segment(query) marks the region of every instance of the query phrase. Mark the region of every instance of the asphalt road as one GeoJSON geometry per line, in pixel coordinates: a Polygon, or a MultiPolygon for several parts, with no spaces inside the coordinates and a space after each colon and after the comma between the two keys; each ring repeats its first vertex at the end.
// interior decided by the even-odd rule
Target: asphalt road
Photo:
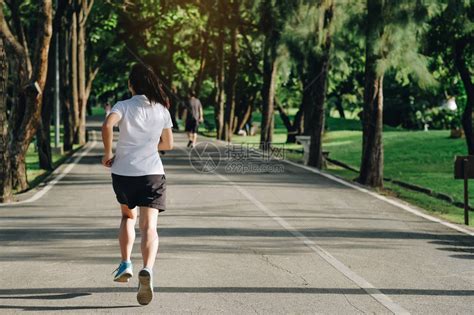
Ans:
{"type": "MultiPolygon", "coordinates": [[[[366,313],[459,314],[474,313],[474,238],[407,212],[384,201],[293,165],[259,156],[241,147],[227,148],[222,144],[201,146],[189,157],[184,135],[177,134],[176,149],[163,157],[168,181],[168,210],[159,217],[160,250],[155,268],[155,298],[150,305],[141,308],[136,301],[137,277],[128,284],[113,283],[111,273],[120,261],[117,237],[120,214],[112,189],[109,171],[99,164],[102,144],[92,142],[88,144],[81,160],[76,166],[64,165],[71,171],[35,202],[0,207],[0,313],[14,313],[24,311],[43,313],[68,313],[229,314],[360,314],[366,313]]],[[[141,267],[138,237],[133,256],[135,272],[141,267]]],[[[37,191],[33,191],[22,198],[31,198],[37,191]]]]}

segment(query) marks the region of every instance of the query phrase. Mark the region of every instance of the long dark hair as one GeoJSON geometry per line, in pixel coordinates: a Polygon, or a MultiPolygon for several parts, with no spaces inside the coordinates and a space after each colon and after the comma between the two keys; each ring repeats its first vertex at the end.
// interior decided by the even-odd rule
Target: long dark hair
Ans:
{"type": "Polygon", "coordinates": [[[151,103],[160,103],[167,108],[171,107],[170,106],[169,99],[164,92],[159,80],[157,76],[151,67],[144,64],[138,63],[133,65],[129,76],[129,80],[132,87],[136,94],[141,95],[145,95],[149,99],[151,103]]]}

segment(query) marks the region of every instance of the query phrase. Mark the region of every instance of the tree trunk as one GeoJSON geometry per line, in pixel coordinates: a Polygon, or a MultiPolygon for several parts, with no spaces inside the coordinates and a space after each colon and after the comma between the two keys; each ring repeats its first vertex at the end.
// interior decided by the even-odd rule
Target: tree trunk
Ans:
{"type": "Polygon", "coordinates": [[[322,55],[319,56],[317,63],[319,66],[316,71],[317,77],[312,89],[314,97],[314,107],[311,119],[311,123],[312,129],[308,165],[313,166],[319,169],[323,168],[325,163],[324,159],[322,146],[325,123],[325,103],[327,88],[329,66],[331,43],[331,34],[329,30],[331,27],[333,16],[334,3],[330,3],[328,7],[326,8],[324,16],[324,26],[321,32],[325,32],[325,36],[324,43],[322,43],[322,55]]]}
{"type": "MultiPolygon", "coordinates": [[[[47,106],[44,107],[42,111],[41,118],[38,129],[36,134],[38,155],[39,161],[39,168],[46,170],[52,170],[53,168],[52,156],[51,141],[50,131],[52,112],[52,98],[46,97],[43,101],[47,106]]],[[[46,93],[50,93],[49,91],[45,91],[46,93]]]]}
{"type": "Polygon", "coordinates": [[[269,148],[271,145],[273,137],[274,123],[274,105],[275,91],[277,67],[276,66],[276,50],[275,43],[271,43],[271,38],[266,38],[265,41],[263,67],[263,83],[262,98],[263,102],[262,107],[261,133],[260,142],[260,148],[265,150],[269,148]]]}
{"type": "Polygon", "coordinates": [[[302,110],[303,115],[302,120],[303,120],[301,128],[304,135],[311,135],[311,121],[313,109],[312,102],[312,90],[309,85],[309,81],[307,75],[303,75],[302,81],[303,83],[303,89],[302,102],[300,106],[302,110]]]}
{"type": "Polygon", "coordinates": [[[301,134],[301,127],[303,115],[302,105],[300,105],[300,107],[295,116],[293,121],[292,123],[290,118],[284,109],[280,104],[276,103],[280,116],[287,130],[287,139],[286,143],[296,143],[296,136],[301,134]]]}
{"type": "Polygon", "coordinates": [[[344,119],[346,118],[344,108],[342,104],[342,100],[339,96],[338,99],[336,101],[336,108],[339,114],[340,118],[344,119]]]}
{"type": "MultiPolygon", "coordinates": [[[[42,96],[43,98],[43,105],[39,127],[36,134],[38,153],[40,168],[46,170],[52,170],[53,168],[50,131],[52,114],[53,110],[55,77],[55,49],[49,49],[48,66],[48,73],[45,88],[42,96]]],[[[51,47],[55,47],[56,37],[53,35],[51,42],[51,47]]]]}
{"type": "Polygon", "coordinates": [[[277,102],[275,104],[279,113],[281,119],[283,123],[287,130],[287,139],[286,143],[294,143],[293,139],[295,139],[296,130],[290,118],[282,106],[277,102]]]}
{"type": "MultiPolygon", "coordinates": [[[[86,124],[87,108],[88,96],[86,90],[87,83],[86,72],[86,23],[94,1],[80,0],[79,3],[80,9],[78,13],[77,26],[77,32],[78,36],[77,49],[78,81],[78,93],[79,115],[79,123],[78,134],[76,139],[76,143],[82,145],[86,143],[86,124]]],[[[89,78],[92,84],[93,78],[89,78]]]]}
{"type": "Polygon", "coordinates": [[[77,44],[78,52],[77,58],[78,68],[78,93],[79,115],[79,124],[78,133],[76,141],[76,144],[84,145],[86,141],[86,132],[85,128],[86,122],[86,111],[87,103],[85,87],[86,87],[85,46],[85,25],[81,22],[84,18],[83,16],[84,14],[82,9],[79,14],[78,32],[78,46],[77,44]]]}
{"type": "Polygon", "coordinates": [[[225,36],[223,28],[219,28],[219,33],[217,45],[217,69],[216,86],[217,90],[216,97],[216,106],[215,110],[217,139],[224,140],[224,106],[225,102],[224,95],[224,75],[225,71],[224,64],[224,42],[225,36]]]}
{"type": "Polygon", "coordinates": [[[0,202],[10,202],[12,198],[12,188],[11,165],[8,147],[9,139],[9,133],[7,111],[7,94],[8,72],[8,62],[2,39],[0,36],[0,202]]]}
{"type": "Polygon", "coordinates": [[[455,56],[455,64],[463,82],[466,92],[467,96],[467,100],[465,108],[462,117],[462,123],[464,131],[469,155],[474,155],[474,137],[472,120],[472,116],[474,105],[474,85],[471,79],[470,72],[466,64],[466,61],[464,55],[466,45],[467,46],[468,42],[467,38],[461,38],[456,41],[454,50],[455,56]]]}
{"type": "Polygon", "coordinates": [[[379,21],[383,14],[383,5],[380,0],[368,0],[368,4],[366,44],[365,79],[364,95],[363,124],[363,141],[361,166],[359,182],[367,186],[383,188],[383,164],[384,160],[382,132],[383,132],[383,73],[377,72],[377,66],[378,62],[382,57],[380,53],[381,49],[375,47],[383,31],[383,22],[379,21]]]}
{"type": "Polygon", "coordinates": [[[78,84],[78,46],[77,17],[77,12],[73,11],[71,19],[70,43],[70,62],[69,66],[70,82],[70,100],[72,107],[72,119],[74,131],[74,143],[79,143],[79,136],[80,114],[80,110],[78,84]]]}
{"type": "Polygon", "coordinates": [[[365,101],[363,113],[363,146],[361,168],[359,182],[365,185],[383,188],[383,163],[384,159],[382,134],[383,130],[383,75],[376,75],[375,70],[373,73],[366,75],[365,96],[365,101]]]}
{"type": "Polygon", "coordinates": [[[70,12],[61,19],[61,27],[59,31],[59,52],[60,82],[60,94],[62,118],[64,128],[63,141],[63,148],[65,152],[71,151],[73,149],[74,135],[74,111],[71,105],[72,103],[71,91],[72,87],[70,83],[71,82],[70,69],[71,45],[70,30],[71,28],[69,24],[71,16],[70,12]]]}
{"type": "Polygon", "coordinates": [[[252,106],[253,99],[249,99],[244,102],[246,106],[241,108],[241,111],[239,115],[238,114],[238,119],[236,124],[237,126],[236,131],[242,130],[250,119],[252,114],[253,108],[253,104],[252,106]]]}
{"type": "Polygon", "coordinates": [[[288,137],[287,142],[288,143],[296,143],[296,136],[299,135],[303,134],[303,116],[304,118],[303,108],[300,107],[296,114],[294,118],[293,125],[293,127],[296,132],[293,137],[288,137]]]}
{"type": "Polygon", "coordinates": [[[231,37],[231,52],[229,60],[229,66],[227,87],[226,98],[225,117],[224,136],[225,141],[230,142],[232,138],[234,127],[234,123],[236,100],[236,87],[237,79],[239,46],[238,41],[238,29],[239,5],[239,1],[234,0],[232,4],[233,10],[232,24],[231,37]]]}
{"type": "Polygon", "coordinates": [[[320,62],[320,67],[316,73],[321,73],[313,86],[313,107],[311,121],[311,138],[308,165],[321,169],[324,167],[324,158],[322,152],[322,144],[325,122],[325,96],[327,88],[327,76],[329,64],[329,50],[326,51],[326,56],[321,58],[320,62]]]}

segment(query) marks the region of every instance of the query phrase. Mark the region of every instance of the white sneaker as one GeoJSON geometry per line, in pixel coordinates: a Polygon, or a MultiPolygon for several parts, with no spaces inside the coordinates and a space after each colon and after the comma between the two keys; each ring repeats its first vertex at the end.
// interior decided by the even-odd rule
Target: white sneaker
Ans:
{"type": "Polygon", "coordinates": [[[146,305],[150,303],[152,301],[153,297],[153,293],[152,276],[150,270],[143,268],[139,273],[139,285],[137,295],[137,300],[140,305],[146,305]]]}

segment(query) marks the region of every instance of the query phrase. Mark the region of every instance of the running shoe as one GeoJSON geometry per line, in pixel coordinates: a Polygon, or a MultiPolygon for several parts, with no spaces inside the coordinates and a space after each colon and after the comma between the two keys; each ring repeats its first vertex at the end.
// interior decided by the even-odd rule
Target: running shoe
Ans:
{"type": "Polygon", "coordinates": [[[139,272],[139,285],[137,295],[137,300],[140,305],[146,305],[148,304],[152,301],[153,297],[153,292],[152,277],[151,272],[149,269],[145,268],[139,272]]]}
{"type": "Polygon", "coordinates": [[[192,144],[192,141],[189,141],[187,145],[188,148],[190,148],[192,144]]]}
{"type": "Polygon", "coordinates": [[[113,271],[116,272],[116,273],[114,277],[114,281],[117,282],[128,282],[129,280],[133,275],[132,267],[132,263],[130,262],[126,262],[122,261],[116,270],[113,271]]]}

